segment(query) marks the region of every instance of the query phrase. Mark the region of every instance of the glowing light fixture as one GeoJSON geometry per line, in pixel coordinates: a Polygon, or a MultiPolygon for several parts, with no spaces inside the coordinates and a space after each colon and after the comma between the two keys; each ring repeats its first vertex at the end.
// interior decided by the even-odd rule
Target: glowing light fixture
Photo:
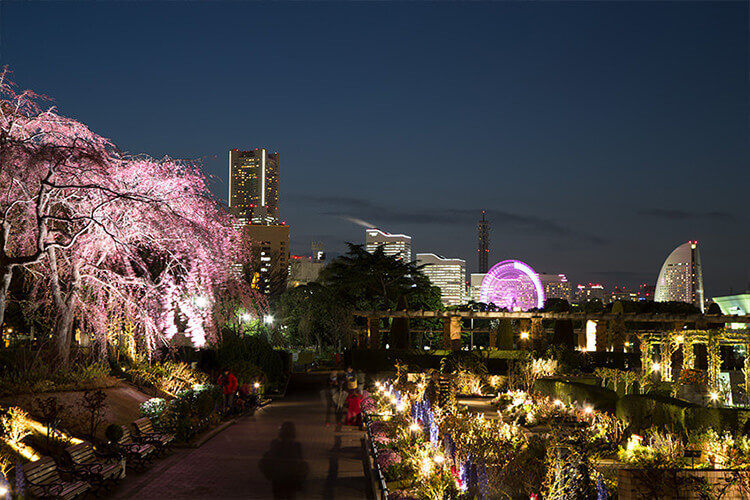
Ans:
{"type": "Polygon", "coordinates": [[[659,363],[655,362],[654,362],[651,367],[652,371],[654,372],[658,372],[660,369],[660,367],[659,363]]]}
{"type": "Polygon", "coordinates": [[[520,333],[520,338],[523,340],[528,340],[530,335],[528,331],[524,331],[520,333]]]}

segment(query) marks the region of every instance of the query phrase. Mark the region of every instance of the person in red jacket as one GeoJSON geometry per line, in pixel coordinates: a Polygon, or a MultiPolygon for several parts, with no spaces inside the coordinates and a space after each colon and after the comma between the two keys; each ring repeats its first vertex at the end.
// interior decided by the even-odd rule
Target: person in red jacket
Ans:
{"type": "Polygon", "coordinates": [[[364,397],[359,390],[354,390],[349,393],[346,401],[348,408],[344,423],[345,425],[360,426],[362,421],[361,412],[361,403],[364,397]]]}
{"type": "Polygon", "coordinates": [[[227,368],[225,368],[219,377],[217,383],[222,387],[223,399],[223,413],[230,413],[234,401],[234,397],[238,387],[238,381],[234,374],[227,368]]]}

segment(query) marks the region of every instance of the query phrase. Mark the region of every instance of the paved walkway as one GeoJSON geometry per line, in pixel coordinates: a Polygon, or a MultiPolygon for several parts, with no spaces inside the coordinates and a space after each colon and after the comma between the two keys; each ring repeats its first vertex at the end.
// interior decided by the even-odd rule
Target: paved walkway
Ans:
{"type": "Polygon", "coordinates": [[[367,488],[363,468],[361,440],[363,433],[352,429],[335,430],[335,426],[324,427],[325,411],[319,392],[325,380],[324,376],[294,375],[287,396],[258,411],[252,416],[244,417],[197,449],[177,449],[162,459],[157,459],[150,469],[142,473],[128,472],[128,476],[122,484],[113,491],[112,498],[165,499],[181,498],[230,499],[273,499],[270,483],[259,470],[259,460],[270,447],[270,442],[277,437],[280,424],[289,421],[295,423],[297,440],[301,445],[303,456],[309,467],[309,473],[302,492],[297,495],[297,499],[365,499],[367,488]]]}

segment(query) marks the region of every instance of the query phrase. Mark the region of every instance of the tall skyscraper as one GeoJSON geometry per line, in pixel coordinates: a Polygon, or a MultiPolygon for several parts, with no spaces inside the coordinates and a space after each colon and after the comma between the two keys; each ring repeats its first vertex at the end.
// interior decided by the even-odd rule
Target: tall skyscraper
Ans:
{"type": "Polygon", "coordinates": [[[569,302],[571,301],[571,283],[569,282],[564,274],[548,274],[540,273],[538,276],[544,289],[546,299],[554,298],[563,299],[569,302]]]}
{"type": "Polygon", "coordinates": [[[692,303],[702,311],[704,310],[704,293],[701,261],[697,241],[688,241],[675,249],[668,257],[664,263],[659,274],[653,301],[660,302],[674,301],[692,303]]]}
{"type": "Polygon", "coordinates": [[[384,232],[376,228],[370,228],[366,230],[366,252],[373,253],[379,246],[383,246],[384,254],[390,256],[396,256],[405,262],[411,262],[411,237],[403,234],[392,234],[384,232]]]}
{"type": "Polygon", "coordinates": [[[432,253],[418,253],[416,256],[417,265],[425,265],[422,269],[423,273],[428,277],[433,285],[440,288],[442,301],[445,306],[449,306],[458,305],[464,303],[465,289],[465,260],[461,259],[448,259],[432,253]]]}
{"type": "Polygon", "coordinates": [[[244,151],[233,149],[229,151],[229,207],[233,208],[236,215],[243,222],[273,225],[279,224],[279,153],[268,153],[264,147],[256,150],[244,151]]]}
{"type": "Polygon", "coordinates": [[[487,273],[489,268],[488,264],[489,250],[489,221],[486,220],[484,209],[482,212],[482,218],[478,224],[478,257],[479,273],[487,273]]]}

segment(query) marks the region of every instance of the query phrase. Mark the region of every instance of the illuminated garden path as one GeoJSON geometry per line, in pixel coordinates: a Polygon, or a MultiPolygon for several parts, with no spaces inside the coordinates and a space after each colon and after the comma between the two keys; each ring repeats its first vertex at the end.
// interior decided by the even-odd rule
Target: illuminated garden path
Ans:
{"type": "Polygon", "coordinates": [[[252,416],[244,417],[197,449],[176,449],[164,458],[156,460],[149,470],[142,473],[128,472],[128,476],[122,484],[113,491],[112,498],[166,499],[179,498],[232,499],[273,499],[270,483],[259,470],[258,465],[260,459],[269,448],[269,444],[278,434],[279,425],[288,420],[296,425],[297,440],[301,443],[304,458],[310,468],[304,491],[298,494],[297,499],[367,499],[362,459],[361,432],[353,430],[335,431],[334,426],[328,427],[323,426],[325,412],[320,393],[326,376],[295,375],[286,398],[278,400],[252,416]]]}

